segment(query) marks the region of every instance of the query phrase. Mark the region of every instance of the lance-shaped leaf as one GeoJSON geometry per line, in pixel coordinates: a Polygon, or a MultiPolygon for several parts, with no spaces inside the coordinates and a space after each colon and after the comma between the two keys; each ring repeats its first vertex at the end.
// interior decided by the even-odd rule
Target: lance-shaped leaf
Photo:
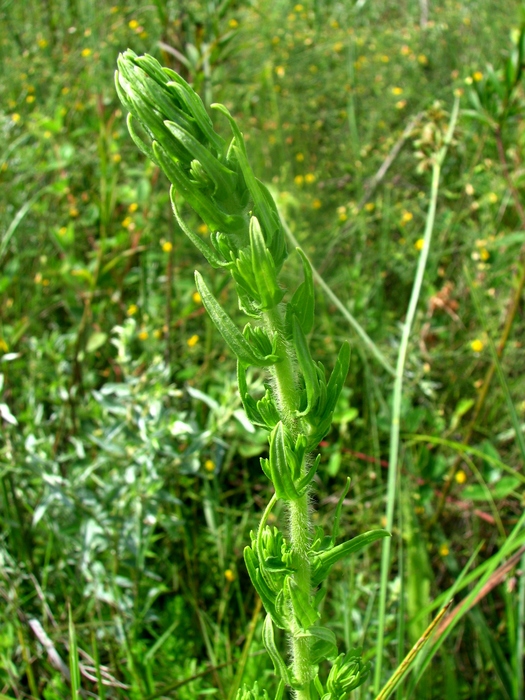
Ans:
{"type": "Polygon", "coordinates": [[[296,290],[286,308],[288,325],[290,330],[290,334],[294,333],[292,323],[294,314],[296,316],[305,335],[307,335],[311,332],[314,323],[315,297],[312,272],[310,263],[301,249],[297,247],[297,251],[301,258],[303,267],[304,280],[296,290]]]}
{"type": "Polygon", "coordinates": [[[251,253],[252,273],[262,309],[267,311],[273,309],[277,304],[281,302],[285,292],[278,286],[276,268],[272,257],[267,247],[258,221],[256,217],[252,216],[250,222],[249,232],[251,253]]]}
{"type": "Polygon", "coordinates": [[[219,230],[237,233],[245,228],[246,224],[244,217],[240,215],[231,215],[226,213],[208,196],[195,186],[179,163],[175,160],[155,141],[152,146],[156,160],[170,181],[190,205],[212,230],[219,230]]]}
{"type": "MultiPolygon", "coordinates": [[[[234,137],[233,149],[236,156],[247,186],[250,191],[254,203],[258,218],[260,219],[268,247],[272,247],[272,240],[275,235],[280,235],[284,242],[284,237],[280,228],[280,224],[273,200],[265,188],[264,189],[254,175],[248,161],[243,136],[238,127],[234,119],[226,107],[220,104],[213,104],[212,108],[217,109],[228,118],[234,137]]],[[[280,267],[279,261],[275,259],[276,267],[280,267]]]]}
{"type": "Polygon", "coordinates": [[[128,112],[127,123],[128,130],[134,142],[141,152],[148,157],[151,161],[157,165],[159,165],[154,153],[152,147],[141,138],[135,126],[135,121],[137,121],[133,116],[131,112],[128,112]]]}
{"type": "Polygon", "coordinates": [[[276,674],[288,685],[293,685],[292,675],[285,662],[278,650],[275,643],[273,627],[271,618],[268,614],[264,620],[262,637],[264,645],[273,663],[276,674]]]}
{"type": "Polygon", "coordinates": [[[273,356],[277,359],[279,357],[277,353],[277,336],[274,336],[274,338],[270,339],[266,331],[259,326],[252,326],[251,324],[247,324],[243,330],[243,335],[257,353],[262,356],[273,356]]]}
{"type": "Polygon", "coordinates": [[[306,416],[314,407],[319,396],[319,392],[317,368],[311,357],[307,341],[299,321],[295,316],[293,322],[293,333],[294,345],[299,366],[304,379],[307,398],[307,407],[302,411],[297,413],[298,416],[306,416]]]}
{"type": "Polygon", "coordinates": [[[311,638],[310,653],[310,657],[313,664],[317,664],[326,659],[332,660],[337,656],[338,652],[336,638],[333,632],[326,627],[318,626],[312,626],[308,629],[295,635],[296,638],[305,637],[311,638]]]}
{"type": "Polygon", "coordinates": [[[338,357],[327,386],[327,403],[326,412],[333,412],[337,402],[348,373],[350,358],[350,345],[345,341],[342,345],[339,352],[338,357]]]}
{"type": "Polygon", "coordinates": [[[232,192],[235,192],[236,186],[236,175],[229,169],[220,163],[214,155],[193,136],[174,122],[166,121],[164,123],[166,127],[175,137],[177,141],[185,147],[191,160],[197,159],[210,179],[214,182],[216,191],[213,195],[220,194],[221,199],[230,199],[232,192]]]}
{"type": "Polygon", "coordinates": [[[284,588],[285,596],[290,598],[294,615],[301,629],[306,630],[312,626],[316,622],[319,617],[319,612],[313,606],[310,599],[310,594],[309,590],[305,591],[295,583],[293,577],[289,576],[285,579],[284,588]]]}
{"type": "Polygon", "coordinates": [[[266,611],[271,617],[274,622],[280,629],[287,630],[289,626],[286,619],[286,608],[282,604],[283,595],[276,595],[271,589],[261,574],[258,557],[251,547],[247,546],[244,550],[244,556],[246,567],[253,585],[260,597],[266,611]]]}
{"type": "Polygon", "coordinates": [[[317,586],[326,578],[335,563],[351,554],[355,554],[379,539],[391,536],[389,531],[379,529],[363,533],[348,541],[329,549],[318,552],[310,552],[310,557],[312,565],[312,585],[317,586]]]}
{"type": "Polygon", "coordinates": [[[219,304],[206,285],[200,273],[196,271],[195,274],[196,285],[204,306],[210,317],[230,349],[234,354],[245,366],[252,365],[260,367],[272,366],[276,360],[275,356],[263,357],[255,353],[250,345],[228,315],[219,304]]]}
{"type": "Polygon", "coordinates": [[[227,267],[227,264],[219,257],[218,253],[199,236],[191,231],[186,225],[180,214],[177,206],[174,187],[170,187],[170,198],[174,215],[179,225],[182,230],[199,251],[203,254],[206,259],[214,268],[227,267]]]}
{"type": "Polygon", "coordinates": [[[240,397],[249,420],[255,425],[265,428],[267,427],[266,423],[258,409],[257,403],[249,393],[246,378],[246,369],[242,363],[238,359],[237,364],[237,378],[240,397]]]}
{"type": "Polygon", "coordinates": [[[269,439],[270,443],[269,458],[269,468],[277,497],[286,500],[296,500],[299,496],[292,478],[291,471],[286,458],[285,439],[285,429],[281,420],[271,433],[269,439]]]}

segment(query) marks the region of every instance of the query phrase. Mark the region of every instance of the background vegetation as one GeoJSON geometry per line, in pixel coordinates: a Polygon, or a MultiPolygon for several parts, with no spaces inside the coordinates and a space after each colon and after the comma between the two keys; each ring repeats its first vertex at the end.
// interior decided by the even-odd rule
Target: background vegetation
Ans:
{"type": "MultiPolygon", "coordinates": [[[[523,207],[524,96],[520,77],[505,69],[520,37],[520,2],[479,1],[424,3],[385,0],[223,3],[162,0],[114,5],[98,0],[3,1],[0,5],[2,77],[0,84],[0,413],[3,426],[0,441],[0,698],[70,698],[68,659],[76,633],[83,693],[99,698],[216,697],[231,700],[241,680],[275,691],[271,664],[262,650],[260,609],[242,563],[242,549],[269,493],[258,463],[267,439],[247,422],[236,393],[234,362],[204,313],[191,273],[203,263],[172,220],[165,177],[140,155],[129,137],[112,82],[117,54],[125,48],[151,53],[191,81],[206,103],[224,102],[243,127],[253,168],[272,189],[288,225],[330,287],[366,331],[391,366],[395,361],[422,240],[430,189],[430,157],[443,135],[455,95],[462,97],[460,117],[443,169],[434,235],[406,365],[401,422],[401,446],[386,617],[378,614],[380,545],[336,569],[325,608],[331,627],[348,648],[362,644],[371,659],[380,627],[386,635],[382,681],[387,679],[454,587],[456,605],[472,590],[478,604],[458,615],[426,673],[421,664],[398,692],[399,698],[523,698],[524,579],[519,564],[523,551],[524,324],[523,305],[525,218],[523,207]]],[[[330,519],[347,475],[353,478],[342,521],[348,535],[384,524],[393,378],[320,289],[314,343],[329,367],[343,338],[352,340],[351,370],[332,432],[325,441],[318,482],[319,520],[330,519]]],[[[229,285],[217,274],[215,291],[236,314],[229,285]]],[[[373,697],[371,685],[356,697],[373,697]]]]}

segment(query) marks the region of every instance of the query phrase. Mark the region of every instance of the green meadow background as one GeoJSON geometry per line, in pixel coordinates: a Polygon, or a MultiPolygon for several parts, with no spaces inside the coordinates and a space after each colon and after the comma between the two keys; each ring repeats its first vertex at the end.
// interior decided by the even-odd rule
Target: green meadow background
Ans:
{"type": "MultiPolygon", "coordinates": [[[[315,494],[315,522],[328,528],[347,475],[353,479],[341,522],[347,537],[385,524],[393,378],[387,367],[395,365],[427,219],[433,154],[441,146],[455,99],[460,99],[459,119],[442,171],[433,237],[405,367],[401,413],[401,444],[395,492],[395,514],[385,616],[378,615],[381,544],[335,568],[322,614],[345,650],[359,645],[373,662],[379,628],[385,635],[381,680],[384,684],[442,606],[452,596],[452,616],[430,644],[442,643],[425,667],[420,657],[396,692],[398,699],[522,699],[525,599],[523,510],[525,387],[523,286],[525,281],[525,98],[519,66],[523,6],[516,0],[417,0],[190,1],[0,0],[0,698],[66,699],[72,697],[70,674],[79,674],[83,697],[132,699],[213,697],[233,700],[241,681],[276,692],[272,666],[261,643],[262,614],[241,556],[271,491],[258,463],[266,448],[266,434],[248,423],[237,394],[234,361],[204,312],[192,275],[204,263],[171,217],[167,179],[133,145],[113,84],[117,55],[127,48],[151,54],[183,75],[207,104],[224,102],[243,130],[252,167],[273,193],[286,223],[340,303],[360,324],[387,361],[381,364],[320,286],[312,342],[318,357],[331,367],[342,339],[352,343],[351,367],[330,435],[323,441],[315,494]]],[[[227,276],[206,270],[215,294],[235,317],[234,291],[227,276]]],[[[301,277],[300,260],[293,254],[284,271],[291,283],[301,277]]],[[[351,697],[375,698],[371,680],[351,697]]],[[[188,212],[187,222],[205,238],[209,231],[188,212]]],[[[215,127],[227,137],[229,126],[215,113],[215,127]]],[[[254,371],[251,381],[262,388],[264,378],[254,371]]]]}

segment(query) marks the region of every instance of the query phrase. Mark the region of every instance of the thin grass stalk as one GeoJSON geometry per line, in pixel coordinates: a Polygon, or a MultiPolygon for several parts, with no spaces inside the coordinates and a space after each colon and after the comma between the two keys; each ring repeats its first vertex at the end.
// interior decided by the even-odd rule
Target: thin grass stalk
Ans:
{"type": "Polygon", "coordinates": [[[449,601],[440,611],[424,632],[423,634],[403,660],[399,665],[395,672],[384,687],[376,697],[375,700],[387,700],[410,669],[420,651],[428,642],[433,632],[440,622],[446,613],[452,601],[449,601]]]}
{"type": "Polygon", "coordinates": [[[80,669],[79,665],[77,641],[75,628],[72,615],[71,606],[69,606],[69,662],[71,691],[71,697],[74,698],[80,697],[81,692],[80,669]]]}
{"type": "Polygon", "coordinates": [[[525,697],[525,687],[523,662],[525,650],[525,567],[525,553],[521,559],[520,565],[521,573],[518,598],[518,611],[516,649],[515,656],[517,697],[521,698],[525,697]]]}
{"type": "MultiPolygon", "coordinates": [[[[421,253],[419,259],[400,345],[397,362],[393,393],[387,492],[386,529],[391,531],[393,527],[398,461],[400,430],[401,406],[405,365],[411,331],[416,312],[429,253],[434,225],[442,164],[452,138],[459,111],[459,99],[455,98],[448,129],[443,146],[436,155],[433,162],[430,198],[421,253]]],[[[386,607],[387,589],[390,567],[391,539],[383,541],[379,601],[378,636],[374,680],[374,692],[378,694],[381,683],[382,662],[386,621],[386,607]]]]}

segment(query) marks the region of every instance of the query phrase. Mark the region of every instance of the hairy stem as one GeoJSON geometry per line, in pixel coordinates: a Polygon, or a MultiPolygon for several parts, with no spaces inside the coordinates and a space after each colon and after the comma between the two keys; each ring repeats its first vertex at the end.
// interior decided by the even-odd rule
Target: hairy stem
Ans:
{"type": "MultiPolygon", "coordinates": [[[[297,421],[294,414],[298,407],[298,396],[293,359],[291,355],[291,349],[284,338],[283,321],[281,312],[278,307],[266,313],[265,318],[266,325],[269,331],[278,335],[277,352],[283,359],[274,366],[275,386],[279,409],[285,424],[293,433],[297,433],[297,421]]],[[[311,588],[311,574],[308,553],[310,542],[310,517],[307,493],[304,496],[287,504],[289,509],[289,537],[294,556],[295,575],[294,580],[301,590],[310,594],[311,588]]],[[[300,631],[294,628],[291,641],[292,665],[295,678],[299,684],[303,684],[304,688],[296,691],[296,700],[310,700],[311,696],[309,686],[312,668],[308,638],[294,636],[300,631]]]]}

